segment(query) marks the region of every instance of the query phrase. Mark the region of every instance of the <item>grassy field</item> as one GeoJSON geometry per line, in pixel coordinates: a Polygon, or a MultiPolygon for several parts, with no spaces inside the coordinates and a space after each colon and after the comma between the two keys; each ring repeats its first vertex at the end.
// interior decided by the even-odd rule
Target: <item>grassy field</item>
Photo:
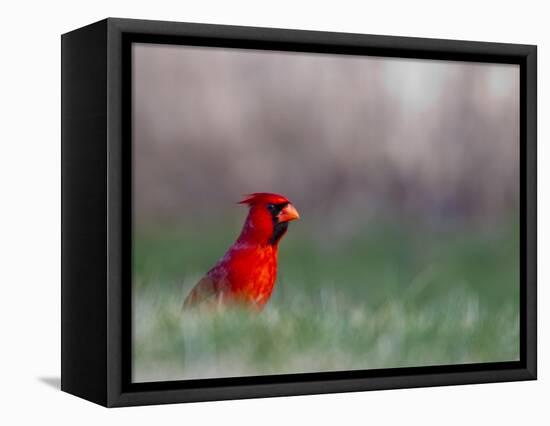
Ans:
{"type": "Polygon", "coordinates": [[[233,241],[238,229],[224,224],[206,231],[197,229],[138,231],[135,236],[134,253],[133,329],[133,381],[146,381],[360,369],[514,360],[519,358],[519,273],[517,226],[496,226],[489,230],[436,230],[421,226],[366,226],[347,237],[333,240],[319,239],[305,226],[294,226],[281,244],[278,281],[272,298],[263,312],[257,315],[236,311],[206,315],[181,313],[183,297],[233,241]]]}

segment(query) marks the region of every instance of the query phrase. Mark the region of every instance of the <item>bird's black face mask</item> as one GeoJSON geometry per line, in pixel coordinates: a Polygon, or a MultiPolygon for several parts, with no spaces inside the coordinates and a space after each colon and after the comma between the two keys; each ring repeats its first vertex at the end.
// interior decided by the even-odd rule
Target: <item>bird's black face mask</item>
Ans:
{"type": "Polygon", "coordinates": [[[278,216],[282,209],[288,205],[288,203],[280,203],[278,204],[268,204],[267,208],[270,213],[272,217],[273,225],[273,233],[269,240],[269,244],[274,245],[277,243],[286,232],[288,228],[288,222],[279,222],[278,216]]]}

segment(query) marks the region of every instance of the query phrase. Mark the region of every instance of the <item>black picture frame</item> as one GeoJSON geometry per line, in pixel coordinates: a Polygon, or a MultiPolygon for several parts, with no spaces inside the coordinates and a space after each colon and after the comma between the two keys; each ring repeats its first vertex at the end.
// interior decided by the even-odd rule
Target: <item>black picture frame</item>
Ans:
{"type": "Polygon", "coordinates": [[[526,45],[382,36],[109,18],[62,35],[62,369],[61,386],[64,391],[108,407],[182,402],[449,385],[536,379],[536,264],[537,260],[536,229],[537,46],[526,45]],[[248,377],[144,383],[130,383],[131,339],[131,186],[130,47],[132,42],[143,42],[310,52],[518,64],[520,68],[520,275],[520,361],[506,362],[248,377]]]}

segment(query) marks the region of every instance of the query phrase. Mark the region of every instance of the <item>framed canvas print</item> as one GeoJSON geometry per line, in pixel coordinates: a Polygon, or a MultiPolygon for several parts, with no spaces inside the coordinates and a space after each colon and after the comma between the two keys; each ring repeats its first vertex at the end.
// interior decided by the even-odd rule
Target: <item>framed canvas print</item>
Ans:
{"type": "Polygon", "coordinates": [[[111,18],[62,35],[62,390],[106,406],[117,406],[536,379],[536,46],[118,19],[111,18]]]}

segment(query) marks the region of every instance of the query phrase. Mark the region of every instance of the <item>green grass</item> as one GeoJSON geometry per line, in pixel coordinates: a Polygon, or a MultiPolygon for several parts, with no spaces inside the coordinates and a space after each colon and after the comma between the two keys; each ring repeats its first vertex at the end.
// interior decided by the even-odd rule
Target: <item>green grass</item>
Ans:
{"type": "Polygon", "coordinates": [[[490,230],[436,230],[421,226],[369,226],[343,238],[323,237],[301,223],[292,227],[282,243],[279,264],[279,278],[272,298],[263,312],[258,314],[232,310],[217,314],[181,313],[181,304],[186,293],[223,253],[235,237],[235,226],[223,224],[215,228],[144,231],[136,233],[134,251],[134,349],[133,377],[135,381],[166,380],[231,376],[468,363],[514,360],[519,358],[519,264],[517,226],[494,227],[490,230]]]}

